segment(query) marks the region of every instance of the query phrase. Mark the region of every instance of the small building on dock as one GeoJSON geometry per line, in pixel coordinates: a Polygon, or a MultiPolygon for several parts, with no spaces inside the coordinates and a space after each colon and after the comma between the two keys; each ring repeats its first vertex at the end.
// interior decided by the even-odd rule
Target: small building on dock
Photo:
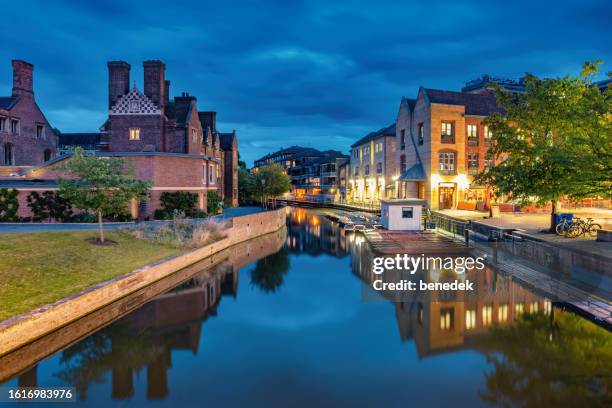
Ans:
{"type": "Polygon", "coordinates": [[[388,230],[395,230],[418,231],[422,230],[422,215],[423,207],[426,206],[426,200],[422,199],[391,199],[389,200],[381,200],[381,223],[384,228],[388,230]]]}

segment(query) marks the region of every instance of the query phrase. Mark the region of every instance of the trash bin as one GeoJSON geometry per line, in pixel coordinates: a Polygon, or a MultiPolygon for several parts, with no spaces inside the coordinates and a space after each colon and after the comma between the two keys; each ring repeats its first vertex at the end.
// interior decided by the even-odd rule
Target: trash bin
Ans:
{"type": "Polygon", "coordinates": [[[555,216],[555,222],[556,224],[560,223],[563,219],[564,218],[568,220],[566,221],[572,221],[573,219],[573,214],[571,213],[556,213],[555,216]]]}

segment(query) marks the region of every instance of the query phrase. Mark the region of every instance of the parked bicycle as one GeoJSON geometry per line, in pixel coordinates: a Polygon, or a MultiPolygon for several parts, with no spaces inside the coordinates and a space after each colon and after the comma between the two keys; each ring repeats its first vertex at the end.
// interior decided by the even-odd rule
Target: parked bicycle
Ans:
{"type": "Polygon", "coordinates": [[[596,236],[598,230],[602,229],[602,226],[600,224],[594,223],[592,218],[588,218],[584,220],[577,218],[572,222],[571,222],[565,235],[567,237],[571,238],[575,238],[579,236],[586,235],[592,237],[596,236]]]}
{"type": "Polygon", "coordinates": [[[569,220],[565,217],[562,217],[561,221],[556,225],[556,234],[562,236],[566,236],[573,222],[569,220]]]}

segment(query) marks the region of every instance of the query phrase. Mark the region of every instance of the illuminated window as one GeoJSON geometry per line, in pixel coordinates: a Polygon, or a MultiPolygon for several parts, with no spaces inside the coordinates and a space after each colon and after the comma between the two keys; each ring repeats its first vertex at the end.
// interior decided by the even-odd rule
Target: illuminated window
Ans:
{"type": "Polygon", "coordinates": [[[535,301],[531,303],[530,310],[531,313],[537,313],[539,308],[539,306],[537,301],[535,301]]]}
{"type": "Polygon", "coordinates": [[[441,125],[441,142],[444,143],[454,143],[454,134],[453,123],[451,122],[442,122],[441,125]]]}
{"type": "Polygon", "coordinates": [[[467,134],[468,138],[476,138],[478,137],[477,126],[478,125],[467,125],[467,134]]]}
{"type": "Polygon", "coordinates": [[[484,305],[482,309],[482,317],[483,325],[486,326],[490,325],[492,322],[492,306],[490,305],[484,305]]]}
{"type": "Polygon", "coordinates": [[[129,131],[129,140],[140,140],[140,128],[130,128],[129,131]]]}
{"type": "Polygon", "coordinates": [[[508,319],[508,305],[506,304],[502,304],[504,305],[500,305],[498,309],[498,322],[506,322],[508,319]]]}
{"type": "Polygon", "coordinates": [[[455,174],[455,152],[440,152],[439,155],[439,169],[442,174],[455,174]]]}
{"type": "Polygon", "coordinates": [[[485,139],[492,139],[493,135],[493,132],[488,128],[490,127],[486,126],[485,127],[484,135],[485,139]]]}
{"type": "Polygon", "coordinates": [[[518,317],[523,314],[524,310],[524,305],[521,303],[517,303],[515,306],[515,317],[518,317]]]}
{"type": "Polygon", "coordinates": [[[452,330],[454,325],[454,309],[450,308],[446,308],[448,309],[441,309],[440,312],[440,326],[441,330],[452,330]]]}
{"type": "Polygon", "coordinates": [[[476,310],[466,310],[465,319],[466,330],[467,329],[473,329],[476,325],[476,310]]]}

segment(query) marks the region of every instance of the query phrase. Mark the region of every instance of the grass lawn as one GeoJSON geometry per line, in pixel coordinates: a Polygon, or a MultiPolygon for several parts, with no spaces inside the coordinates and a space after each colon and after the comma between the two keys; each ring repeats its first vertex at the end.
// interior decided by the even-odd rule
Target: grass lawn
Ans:
{"type": "Polygon", "coordinates": [[[15,315],[64,298],[97,283],[105,281],[150,263],[181,252],[180,249],[139,239],[120,232],[106,230],[105,237],[118,243],[114,246],[98,246],[87,243],[86,239],[96,237],[96,231],[64,231],[62,232],[46,232],[19,234],[0,234],[0,321],[15,315]]]}

